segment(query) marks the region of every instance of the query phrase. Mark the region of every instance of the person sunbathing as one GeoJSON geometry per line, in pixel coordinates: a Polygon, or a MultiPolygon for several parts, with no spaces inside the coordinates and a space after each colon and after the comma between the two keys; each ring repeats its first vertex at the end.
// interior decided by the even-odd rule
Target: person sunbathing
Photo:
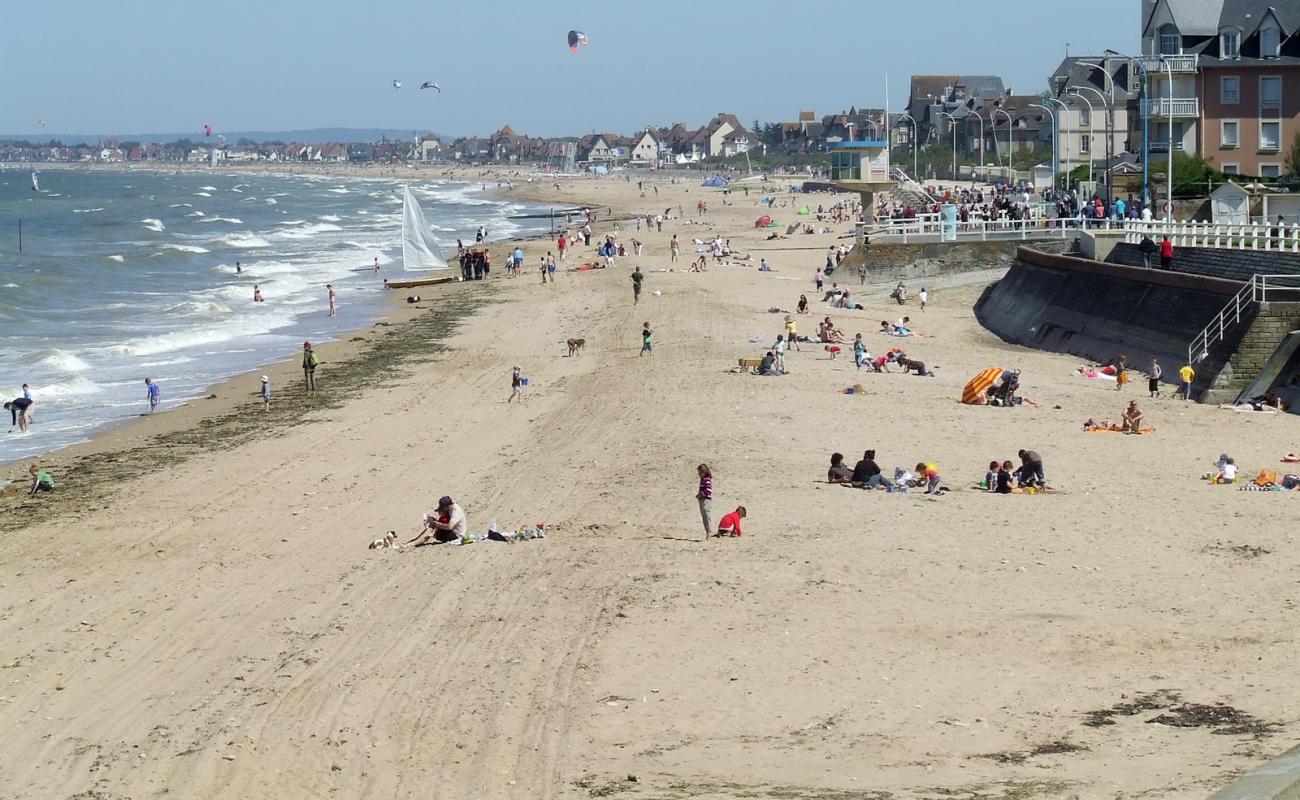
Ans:
{"type": "Polygon", "coordinates": [[[820,334],[823,342],[841,344],[845,342],[844,333],[834,325],[830,318],[826,317],[821,326],[820,334]]]}
{"type": "Polygon", "coordinates": [[[806,295],[801,295],[797,306],[796,313],[803,314],[809,313],[809,302],[806,297],[806,295]]]}
{"type": "Polygon", "coordinates": [[[1130,401],[1122,415],[1121,432],[1134,434],[1141,433],[1141,426],[1144,416],[1138,407],[1136,401],[1130,401]]]}
{"type": "Polygon", "coordinates": [[[894,332],[894,325],[885,319],[880,322],[880,332],[891,336],[894,332]]]}

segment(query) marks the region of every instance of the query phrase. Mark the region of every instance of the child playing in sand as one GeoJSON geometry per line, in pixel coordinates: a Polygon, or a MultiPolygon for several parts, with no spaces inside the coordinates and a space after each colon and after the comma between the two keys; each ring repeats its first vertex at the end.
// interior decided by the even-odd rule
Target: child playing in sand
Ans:
{"type": "Polygon", "coordinates": [[[642,347],[639,355],[643,356],[648,353],[653,355],[653,334],[651,330],[649,321],[643,322],[643,329],[641,334],[642,338],[642,347]]]}
{"type": "Polygon", "coordinates": [[[841,349],[838,345],[826,345],[824,349],[830,354],[830,360],[835,360],[837,356],[841,349]]]}
{"type": "Polygon", "coordinates": [[[264,411],[269,411],[271,399],[271,389],[269,377],[265,375],[260,377],[261,385],[260,393],[264,406],[264,411]]]}
{"type": "Polygon", "coordinates": [[[32,477],[32,484],[29,492],[29,496],[33,496],[39,491],[52,491],[54,487],[54,481],[50,473],[39,469],[37,465],[34,464],[29,467],[29,472],[32,477]]]}
{"type": "Polygon", "coordinates": [[[723,516],[719,523],[718,531],[716,535],[721,538],[725,536],[734,537],[738,537],[742,536],[741,521],[748,515],[744,506],[739,506],[735,511],[723,516]]]}

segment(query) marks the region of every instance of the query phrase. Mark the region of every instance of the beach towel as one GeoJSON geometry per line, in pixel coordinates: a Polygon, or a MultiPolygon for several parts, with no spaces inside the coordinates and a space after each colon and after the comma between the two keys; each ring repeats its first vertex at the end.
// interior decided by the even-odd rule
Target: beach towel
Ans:
{"type": "MultiPolygon", "coordinates": [[[[1112,423],[1110,426],[1093,425],[1085,427],[1085,432],[1123,432],[1121,426],[1112,423]]],[[[1143,428],[1138,432],[1142,435],[1148,435],[1155,432],[1155,428],[1143,428]]]]}

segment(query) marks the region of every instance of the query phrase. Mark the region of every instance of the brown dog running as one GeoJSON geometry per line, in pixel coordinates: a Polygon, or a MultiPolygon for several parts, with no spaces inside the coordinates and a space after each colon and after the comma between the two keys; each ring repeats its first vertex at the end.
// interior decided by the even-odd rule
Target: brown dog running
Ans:
{"type": "Polygon", "coordinates": [[[582,352],[585,346],[585,338],[569,338],[566,342],[568,349],[568,355],[571,356],[581,355],[582,352]]]}

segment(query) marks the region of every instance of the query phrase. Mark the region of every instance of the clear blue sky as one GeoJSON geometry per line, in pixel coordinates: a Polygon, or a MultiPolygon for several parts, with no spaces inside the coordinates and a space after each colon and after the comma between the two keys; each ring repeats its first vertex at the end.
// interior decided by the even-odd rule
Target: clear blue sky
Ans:
{"type": "Polygon", "coordinates": [[[0,25],[0,133],[36,133],[43,118],[52,133],[197,132],[207,122],[217,131],[357,127],[433,130],[448,134],[488,133],[509,122],[520,133],[563,136],[598,129],[630,133],[645,125],[681,121],[696,127],[721,110],[736,113],[744,122],[792,119],[799,108],[827,114],[855,105],[881,105],[888,70],[892,109],[902,108],[912,73],[998,73],[1019,93],[1039,92],[1065,52],[1137,51],[1140,0],[921,0],[813,0],[807,3],[766,0],[561,3],[520,0],[346,2],[125,0],[118,4],[7,2],[0,25]],[[563,41],[571,27],[587,32],[591,45],[575,56],[563,41]],[[443,95],[417,89],[422,80],[439,81],[443,95]]]}

